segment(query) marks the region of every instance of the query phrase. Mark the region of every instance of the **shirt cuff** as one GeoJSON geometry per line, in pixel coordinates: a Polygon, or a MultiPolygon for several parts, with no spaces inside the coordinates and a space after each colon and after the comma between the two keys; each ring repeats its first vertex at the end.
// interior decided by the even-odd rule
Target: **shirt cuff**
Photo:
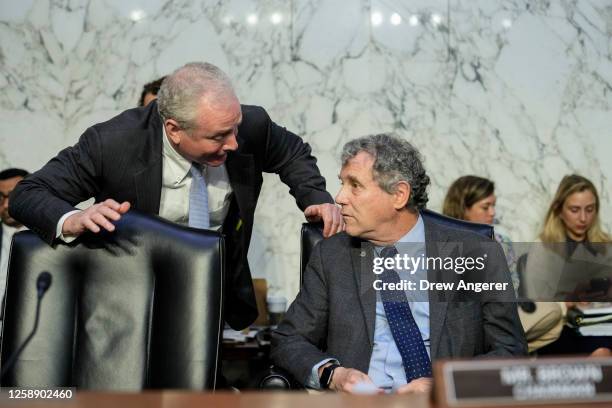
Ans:
{"type": "Polygon", "coordinates": [[[59,239],[66,243],[69,243],[73,241],[78,237],[76,236],[66,236],[62,234],[63,225],[66,219],[70,216],[81,211],[82,210],[74,210],[65,214],[60,218],[56,227],[56,236],[55,234],[56,239],[59,239]]]}
{"type": "Polygon", "coordinates": [[[338,360],[331,358],[327,358],[318,363],[312,368],[311,373],[306,382],[305,386],[309,388],[316,389],[321,389],[320,380],[318,373],[318,369],[329,362],[333,362],[335,364],[339,364],[338,360]]]}

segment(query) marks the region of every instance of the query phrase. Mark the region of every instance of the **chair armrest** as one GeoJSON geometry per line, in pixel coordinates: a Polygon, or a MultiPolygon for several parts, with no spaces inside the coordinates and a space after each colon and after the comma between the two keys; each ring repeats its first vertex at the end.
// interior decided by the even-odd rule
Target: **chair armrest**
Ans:
{"type": "Polygon", "coordinates": [[[256,387],[258,389],[268,391],[280,391],[304,389],[287,371],[279,367],[272,365],[268,369],[261,373],[257,380],[256,387]]]}

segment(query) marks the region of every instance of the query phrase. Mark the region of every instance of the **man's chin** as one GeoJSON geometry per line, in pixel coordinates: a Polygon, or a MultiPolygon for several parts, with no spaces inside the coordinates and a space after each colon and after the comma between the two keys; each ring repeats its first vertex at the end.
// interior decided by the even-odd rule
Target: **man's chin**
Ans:
{"type": "Polygon", "coordinates": [[[224,155],[223,157],[212,159],[204,161],[204,164],[208,166],[215,167],[222,166],[220,165],[224,164],[227,158],[227,155],[224,155]]]}
{"type": "Polygon", "coordinates": [[[345,228],[344,232],[350,236],[355,237],[359,237],[361,232],[356,228],[352,227],[347,224],[345,224],[345,228]]]}

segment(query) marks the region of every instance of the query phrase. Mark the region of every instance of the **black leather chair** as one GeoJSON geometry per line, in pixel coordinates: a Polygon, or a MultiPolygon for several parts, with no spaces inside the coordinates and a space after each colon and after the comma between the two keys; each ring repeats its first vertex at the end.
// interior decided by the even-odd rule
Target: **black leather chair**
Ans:
{"type": "Polygon", "coordinates": [[[222,297],[224,281],[224,242],[219,233],[180,226],[158,218],[130,211],[118,222],[114,233],[85,234],[73,244],[50,247],[29,230],[15,235],[11,250],[1,353],[3,363],[19,347],[33,327],[36,305],[35,282],[40,271],[50,271],[52,283],[42,302],[38,332],[2,381],[2,386],[34,387],[51,386],[75,386],[79,388],[100,390],[183,389],[197,390],[214,389],[216,385],[219,342],[222,332],[222,297]]]}
{"type": "MultiPolygon", "coordinates": [[[[301,232],[300,282],[303,282],[303,275],[313,249],[318,242],[324,238],[322,233],[323,227],[323,223],[303,223],[301,232]]],[[[421,212],[422,216],[432,221],[449,227],[470,230],[493,240],[494,234],[494,230],[491,225],[475,223],[449,217],[424,208],[421,212]]],[[[284,369],[274,366],[262,376],[262,380],[259,384],[260,388],[269,390],[290,389],[302,388],[284,369]]]]}

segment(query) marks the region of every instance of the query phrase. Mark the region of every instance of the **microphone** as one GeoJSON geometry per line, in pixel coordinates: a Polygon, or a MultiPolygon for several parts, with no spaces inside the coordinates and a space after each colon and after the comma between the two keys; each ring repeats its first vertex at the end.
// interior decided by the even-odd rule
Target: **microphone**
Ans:
{"type": "Polygon", "coordinates": [[[51,285],[52,281],[52,277],[50,273],[46,271],[43,271],[38,275],[36,284],[38,297],[39,299],[43,299],[42,298],[51,285]]]}
{"type": "Polygon", "coordinates": [[[0,373],[0,379],[4,379],[5,375],[8,371],[15,363],[17,359],[34,336],[37,330],[40,318],[40,308],[42,299],[50,287],[52,282],[52,276],[48,271],[43,271],[38,275],[36,283],[37,295],[37,299],[35,320],[33,329],[26,339],[17,350],[13,352],[6,362],[2,365],[2,369],[0,373]]]}
{"type": "Polygon", "coordinates": [[[518,302],[518,304],[522,310],[526,313],[531,314],[535,312],[537,308],[536,303],[532,301],[529,300],[525,301],[518,302]]]}

